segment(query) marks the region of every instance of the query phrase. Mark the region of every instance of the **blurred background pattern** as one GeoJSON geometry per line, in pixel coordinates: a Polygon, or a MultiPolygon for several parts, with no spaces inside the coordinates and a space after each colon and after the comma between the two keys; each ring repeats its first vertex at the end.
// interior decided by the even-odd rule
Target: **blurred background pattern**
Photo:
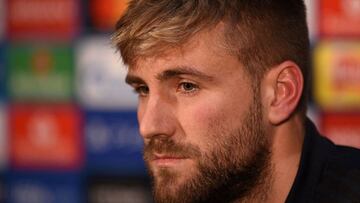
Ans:
{"type": "MultiPolygon", "coordinates": [[[[141,153],[142,141],[138,133],[136,115],[136,96],[123,82],[126,72],[120,57],[110,45],[110,36],[115,23],[126,7],[127,0],[0,0],[0,202],[19,203],[79,203],[83,202],[104,203],[122,202],[127,203],[142,203],[151,202],[149,184],[141,153]]],[[[307,0],[310,35],[312,48],[313,70],[309,115],[323,133],[335,142],[360,148],[360,0],[307,0]]]]}

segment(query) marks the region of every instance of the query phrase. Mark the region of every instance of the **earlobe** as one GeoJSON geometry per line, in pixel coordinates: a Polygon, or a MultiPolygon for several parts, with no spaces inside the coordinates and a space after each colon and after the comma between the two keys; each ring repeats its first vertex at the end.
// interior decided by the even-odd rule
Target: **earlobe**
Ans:
{"type": "Polygon", "coordinates": [[[271,81],[267,84],[270,84],[272,89],[273,94],[271,96],[268,108],[268,119],[273,125],[277,125],[288,119],[292,114],[295,110],[299,102],[300,98],[302,94],[303,86],[303,78],[302,73],[298,65],[291,61],[286,61],[277,66],[272,68],[266,75],[266,80],[271,81]]]}

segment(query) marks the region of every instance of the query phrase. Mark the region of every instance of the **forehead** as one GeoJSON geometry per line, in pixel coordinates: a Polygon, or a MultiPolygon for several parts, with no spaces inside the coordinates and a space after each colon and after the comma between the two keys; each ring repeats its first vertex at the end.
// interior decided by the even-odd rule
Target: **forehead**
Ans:
{"type": "MultiPolygon", "coordinates": [[[[222,28],[218,26],[214,29],[199,32],[188,40],[186,43],[176,46],[168,46],[164,51],[158,52],[154,49],[154,53],[144,56],[139,56],[133,61],[135,62],[129,65],[129,72],[138,72],[144,69],[165,68],[171,68],[171,66],[187,66],[201,68],[207,68],[220,67],[225,65],[228,63],[232,63],[232,68],[236,62],[236,66],[241,66],[240,62],[236,56],[230,54],[225,45],[222,28]]],[[[230,68],[221,70],[223,71],[230,70],[230,68]]]]}

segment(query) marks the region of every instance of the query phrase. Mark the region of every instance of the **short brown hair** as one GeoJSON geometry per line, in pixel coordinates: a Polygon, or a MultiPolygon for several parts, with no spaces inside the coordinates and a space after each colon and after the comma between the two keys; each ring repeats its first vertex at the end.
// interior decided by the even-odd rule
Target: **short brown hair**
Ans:
{"type": "Polygon", "coordinates": [[[298,110],[306,111],[306,94],[309,63],[309,47],[308,30],[306,22],[306,11],[303,0],[131,0],[128,9],[116,25],[116,30],[113,36],[113,41],[122,56],[125,64],[132,64],[138,57],[153,56],[173,47],[181,46],[197,33],[206,29],[211,29],[221,22],[225,24],[224,37],[229,51],[237,56],[247,72],[257,83],[268,69],[286,60],[292,60],[299,66],[305,78],[305,86],[298,110]]]}

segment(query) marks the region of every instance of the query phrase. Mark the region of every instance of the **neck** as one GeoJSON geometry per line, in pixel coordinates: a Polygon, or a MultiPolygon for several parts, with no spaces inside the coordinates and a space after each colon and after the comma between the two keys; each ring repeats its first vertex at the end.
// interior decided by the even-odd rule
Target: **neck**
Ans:
{"type": "Polygon", "coordinates": [[[269,164],[265,171],[263,171],[261,180],[256,187],[252,189],[250,193],[244,198],[240,200],[233,202],[236,203],[260,203],[269,202],[269,194],[271,193],[273,185],[273,170],[269,164]]]}
{"type": "Polygon", "coordinates": [[[298,116],[294,116],[278,126],[273,126],[268,129],[270,133],[268,135],[272,136],[271,153],[270,162],[261,175],[260,181],[251,191],[246,198],[233,202],[236,203],[279,203],[285,202],[294,182],[299,167],[305,131],[303,120],[298,116]]]}
{"type": "Polygon", "coordinates": [[[285,202],[286,199],[291,189],[298,171],[301,155],[305,132],[304,123],[300,116],[296,115],[287,121],[278,126],[273,127],[272,132],[273,137],[272,148],[272,165],[273,169],[272,174],[273,178],[271,190],[268,191],[267,202],[275,203],[280,202],[285,202]]]}

